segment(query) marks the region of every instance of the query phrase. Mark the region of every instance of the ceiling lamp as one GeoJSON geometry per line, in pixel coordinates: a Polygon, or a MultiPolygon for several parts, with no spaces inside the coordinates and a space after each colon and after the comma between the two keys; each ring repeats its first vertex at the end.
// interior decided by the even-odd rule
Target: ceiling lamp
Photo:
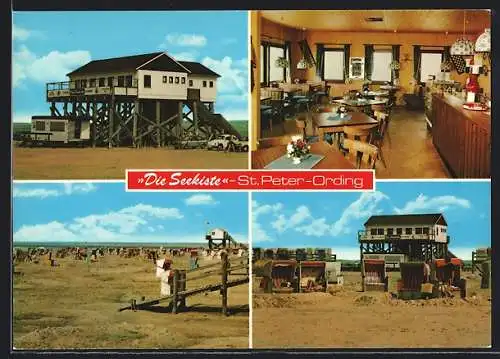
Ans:
{"type": "Polygon", "coordinates": [[[491,52],[491,32],[489,28],[486,28],[482,34],[477,38],[475,45],[475,51],[478,52],[491,52]]]}
{"type": "Polygon", "coordinates": [[[474,55],[474,43],[466,38],[465,33],[465,10],[464,12],[464,17],[463,36],[457,39],[452,45],[450,49],[450,54],[454,56],[470,56],[474,55]]]}

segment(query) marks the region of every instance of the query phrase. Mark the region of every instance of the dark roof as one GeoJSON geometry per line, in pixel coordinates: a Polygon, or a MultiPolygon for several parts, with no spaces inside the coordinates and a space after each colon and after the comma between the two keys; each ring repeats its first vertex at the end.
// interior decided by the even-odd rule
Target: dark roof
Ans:
{"type": "Polygon", "coordinates": [[[364,226],[376,226],[399,225],[428,225],[441,224],[446,226],[447,224],[442,214],[440,213],[434,213],[432,214],[417,214],[395,215],[376,215],[372,216],[365,222],[364,226]]]}
{"type": "Polygon", "coordinates": [[[112,58],[92,61],[86,64],[67,74],[67,76],[81,74],[104,73],[110,72],[125,71],[129,71],[134,70],[146,62],[162,54],[162,52],[156,52],[145,54],[112,58]]]}
{"type": "Polygon", "coordinates": [[[190,72],[186,68],[182,66],[175,60],[169,56],[164,55],[150,62],[143,66],[140,66],[140,69],[146,70],[159,71],[167,71],[176,72],[186,73],[190,72]]]}
{"type": "Polygon", "coordinates": [[[200,63],[194,62],[183,61],[179,61],[179,63],[188,69],[192,74],[199,75],[205,75],[210,76],[221,77],[221,76],[200,63]]]}

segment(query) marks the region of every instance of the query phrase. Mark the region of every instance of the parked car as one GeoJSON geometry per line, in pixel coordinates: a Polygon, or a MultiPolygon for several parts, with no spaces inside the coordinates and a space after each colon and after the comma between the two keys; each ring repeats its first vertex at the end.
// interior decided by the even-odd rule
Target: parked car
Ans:
{"type": "Polygon", "coordinates": [[[234,144],[236,150],[244,151],[248,151],[248,141],[241,141],[234,135],[225,134],[223,135],[219,135],[214,138],[207,143],[207,149],[216,149],[220,151],[226,150],[230,142],[234,144]]]}

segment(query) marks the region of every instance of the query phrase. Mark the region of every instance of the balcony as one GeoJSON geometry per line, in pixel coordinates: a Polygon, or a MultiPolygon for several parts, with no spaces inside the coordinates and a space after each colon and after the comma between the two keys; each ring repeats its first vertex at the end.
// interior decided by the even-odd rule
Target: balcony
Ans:
{"type": "Polygon", "coordinates": [[[81,84],[74,81],[47,83],[46,86],[46,96],[48,101],[59,99],[64,99],[73,97],[90,96],[105,96],[113,94],[117,96],[137,96],[138,92],[137,87],[137,80],[134,80],[128,87],[127,84],[121,84],[110,86],[99,86],[97,85],[92,87],[88,86],[82,87],[81,84]]]}
{"type": "Polygon", "coordinates": [[[422,240],[435,241],[436,237],[433,233],[427,234],[404,234],[406,233],[389,235],[388,234],[376,235],[371,234],[370,231],[366,231],[362,230],[363,231],[358,231],[358,241],[361,242],[391,241],[406,240],[422,240]]]}

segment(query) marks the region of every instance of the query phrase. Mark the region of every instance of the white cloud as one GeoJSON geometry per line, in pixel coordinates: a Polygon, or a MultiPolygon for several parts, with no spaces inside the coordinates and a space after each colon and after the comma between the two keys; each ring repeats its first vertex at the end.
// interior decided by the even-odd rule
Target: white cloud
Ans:
{"type": "Polygon", "coordinates": [[[27,189],[22,189],[18,187],[14,187],[13,190],[13,197],[16,198],[38,198],[42,199],[50,197],[56,197],[61,195],[61,192],[57,190],[47,189],[43,188],[27,189]]]}
{"type": "MultiPolygon", "coordinates": [[[[22,226],[14,235],[14,240],[19,241],[51,242],[56,241],[115,241],[119,240],[138,241],[138,237],[137,233],[139,229],[143,228],[151,233],[157,231],[149,221],[156,219],[179,219],[184,217],[177,208],[168,208],[156,207],[144,204],[137,204],[137,205],[129,207],[103,214],[93,214],[82,217],[75,218],[68,223],[52,222],[45,224],[41,224],[26,226],[22,226]]],[[[164,228],[158,225],[157,229],[164,228]]]]}
{"type": "Polygon", "coordinates": [[[34,111],[24,112],[19,112],[13,113],[12,120],[12,122],[19,123],[31,123],[31,119],[32,115],[45,112],[47,110],[32,110],[34,111]]]}
{"type": "Polygon", "coordinates": [[[158,47],[162,49],[167,49],[169,44],[174,46],[193,47],[202,47],[206,45],[207,41],[206,37],[202,35],[192,34],[183,34],[173,33],[175,34],[170,34],[166,36],[164,40],[158,47]]]}
{"type": "Polygon", "coordinates": [[[196,61],[198,54],[197,52],[193,51],[187,51],[183,52],[175,53],[170,54],[169,52],[169,56],[173,57],[175,60],[180,61],[196,61]]]}
{"type": "Polygon", "coordinates": [[[269,234],[265,233],[261,224],[257,220],[262,214],[266,214],[267,221],[277,233],[282,233],[289,230],[293,230],[308,236],[321,237],[327,235],[334,237],[351,232],[350,223],[354,220],[368,217],[378,211],[377,207],[380,201],[389,198],[380,191],[362,193],[358,199],[357,199],[344,209],[339,219],[332,224],[328,222],[325,217],[315,218],[307,206],[303,205],[296,208],[292,214],[288,217],[283,213],[283,206],[280,202],[274,205],[265,205],[259,206],[255,201],[253,204],[253,226],[254,236],[257,235],[260,239],[260,241],[271,240],[269,234]]]}
{"type": "Polygon", "coordinates": [[[52,51],[45,55],[39,57],[30,51],[25,45],[21,45],[19,49],[13,53],[13,86],[18,87],[23,81],[28,79],[33,81],[40,82],[62,81],[66,80],[66,74],[78,67],[90,61],[91,57],[89,51],[79,50],[66,52],[52,51]]]}
{"type": "Polygon", "coordinates": [[[349,224],[352,220],[369,217],[376,211],[378,203],[384,199],[389,199],[386,195],[379,191],[372,192],[363,192],[358,199],[350,204],[343,212],[341,216],[332,226],[330,231],[332,236],[336,236],[350,233],[349,224]]]}
{"type": "MultiPolygon", "coordinates": [[[[236,66],[235,63],[231,57],[226,56],[221,60],[219,60],[208,57],[206,57],[202,60],[202,64],[219,74],[222,77],[217,80],[217,88],[219,93],[236,93],[243,94],[248,92],[248,70],[245,68],[236,68],[242,66],[236,66]]],[[[236,64],[238,64],[237,60],[236,64]]]]}
{"type": "Polygon", "coordinates": [[[77,183],[66,183],[56,188],[42,188],[44,187],[36,188],[27,188],[22,185],[18,184],[14,185],[13,192],[13,198],[35,198],[44,199],[50,197],[57,197],[65,195],[80,194],[84,194],[92,192],[98,188],[94,184],[90,183],[85,183],[81,184],[77,183]]]}
{"type": "Polygon", "coordinates": [[[192,206],[193,205],[215,205],[219,203],[210,195],[208,194],[196,194],[191,196],[185,200],[186,205],[192,206]]]}
{"type": "Polygon", "coordinates": [[[277,203],[273,205],[262,205],[261,207],[257,201],[253,200],[252,203],[252,242],[255,243],[261,242],[272,241],[272,239],[262,227],[258,220],[260,216],[265,215],[269,216],[277,213],[281,211],[283,207],[282,203],[277,203]]]}
{"type": "Polygon", "coordinates": [[[35,30],[31,30],[18,26],[14,23],[12,29],[12,34],[13,40],[24,41],[31,37],[41,37],[42,33],[39,31],[35,30]]]}
{"type": "Polygon", "coordinates": [[[394,211],[399,214],[411,213],[415,213],[421,211],[426,211],[433,210],[441,212],[453,207],[470,208],[471,206],[470,202],[466,199],[455,197],[457,196],[449,195],[432,197],[428,197],[423,194],[419,194],[419,195],[415,200],[407,202],[403,208],[394,208],[394,211]]]}

